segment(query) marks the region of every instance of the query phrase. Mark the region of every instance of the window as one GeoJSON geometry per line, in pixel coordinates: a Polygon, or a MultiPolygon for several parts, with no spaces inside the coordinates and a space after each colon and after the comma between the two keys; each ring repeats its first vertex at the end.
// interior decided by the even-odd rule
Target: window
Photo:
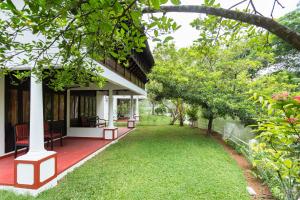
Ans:
{"type": "Polygon", "coordinates": [[[48,89],[46,89],[44,93],[44,120],[47,121],[64,121],[65,119],[65,93],[62,93],[54,92],[48,89]]]}
{"type": "Polygon", "coordinates": [[[16,78],[11,74],[5,76],[5,133],[5,152],[9,152],[14,150],[15,141],[14,132],[14,125],[22,123],[29,123],[29,116],[30,104],[29,100],[30,96],[29,87],[30,83],[30,79],[26,79],[21,81],[16,78]]]}
{"type": "Polygon", "coordinates": [[[23,113],[22,111],[23,117],[23,122],[28,123],[30,120],[30,114],[29,116],[30,110],[30,94],[28,90],[24,90],[22,91],[23,109],[23,113]]]}
{"type": "Polygon", "coordinates": [[[90,123],[90,121],[93,121],[96,115],[96,91],[71,91],[70,96],[70,100],[71,104],[70,105],[70,111],[71,121],[70,125],[73,127],[90,127],[90,125],[95,123],[90,123]]]}
{"type": "Polygon", "coordinates": [[[65,96],[63,95],[59,95],[59,101],[60,99],[59,104],[59,120],[64,120],[65,112],[64,114],[65,110],[65,96]]]}

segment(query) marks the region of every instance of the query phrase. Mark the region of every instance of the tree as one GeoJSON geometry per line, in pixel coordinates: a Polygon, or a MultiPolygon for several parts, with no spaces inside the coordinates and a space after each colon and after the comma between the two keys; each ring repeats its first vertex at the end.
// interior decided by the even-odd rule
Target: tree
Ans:
{"type": "MultiPolygon", "coordinates": [[[[206,6],[182,5],[179,6],[162,6],[158,9],[147,8],[143,9],[143,13],[153,13],[160,12],[164,13],[169,12],[174,12],[197,13],[203,13],[217,16],[235,20],[261,27],[265,29],[274,34],[288,43],[300,51],[300,34],[297,32],[292,30],[285,26],[280,24],[272,19],[257,14],[253,14],[245,12],[236,11],[228,9],[219,8],[206,6]]],[[[241,1],[244,2],[246,1],[241,1]]]]}
{"type": "Polygon", "coordinates": [[[155,66],[150,75],[150,84],[158,86],[152,87],[151,91],[161,98],[174,99],[179,98],[190,104],[201,106],[204,110],[204,117],[208,119],[208,134],[211,134],[213,121],[217,117],[226,117],[224,116],[238,117],[240,109],[239,106],[245,99],[245,91],[248,91],[248,83],[251,79],[251,72],[261,66],[262,58],[254,54],[247,53],[248,49],[237,44],[234,46],[225,50],[218,46],[206,48],[204,52],[199,50],[199,47],[188,48],[184,49],[176,50],[173,45],[164,46],[156,50],[154,54],[157,61],[155,66]]]}
{"type": "MultiPolygon", "coordinates": [[[[94,61],[101,61],[110,56],[126,66],[128,57],[134,52],[142,51],[145,46],[147,32],[154,30],[155,38],[161,33],[167,33],[178,29],[179,27],[173,20],[164,16],[160,17],[150,16],[150,22],[144,21],[142,17],[143,13],[152,12],[170,12],[177,11],[205,13],[248,23],[264,28],[277,35],[299,50],[299,34],[269,18],[260,16],[251,0],[238,2],[235,6],[248,1],[253,10],[247,9],[243,12],[229,9],[223,9],[214,4],[214,0],[206,0],[204,6],[168,6],[160,7],[168,0],[126,0],[122,1],[108,0],[99,1],[93,0],[86,0],[24,1],[24,5],[18,7],[10,0],[0,2],[0,10],[5,18],[0,18],[0,30],[2,34],[0,38],[0,66],[2,75],[8,73],[8,65],[34,66],[33,71],[40,79],[50,79],[50,86],[58,90],[75,84],[84,85],[89,82],[93,82],[101,87],[105,82],[100,76],[101,70],[94,61]],[[20,40],[20,36],[25,32],[29,32],[37,40],[28,41],[20,40]],[[38,35],[44,38],[39,40],[38,35]],[[249,13],[254,10],[254,14],[249,13]]],[[[180,5],[180,0],[172,0],[173,5],[180,5]]],[[[30,74],[17,74],[17,77],[25,77],[30,74]]],[[[166,37],[165,42],[172,38],[166,37]]],[[[274,5],[280,1],[275,0],[274,5]]]]}
{"type": "MultiPolygon", "coordinates": [[[[278,19],[278,23],[279,22],[292,30],[298,32],[299,34],[300,30],[299,24],[300,18],[300,8],[298,8],[293,11],[285,15],[278,19]]],[[[293,46],[289,44],[284,42],[277,37],[273,35],[272,40],[272,45],[276,46],[276,48],[274,48],[274,51],[278,54],[285,54],[293,50],[294,50],[293,46]]]]}
{"type": "MultiPolygon", "coordinates": [[[[300,53],[289,44],[284,42],[279,38],[273,35],[270,39],[270,43],[276,56],[276,64],[272,67],[276,69],[274,70],[278,70],[287,69],[293,71],[298,71],[298,70],[300,66],[300,53]]],[[[279,22],[284,25],[295,31],[300,32],[299,22],[300,20],[300,8],[298,7],[297,9],[289,13],[278,19],[279,22]]]]}
{"type": "MultiPolygon", "coordinates": [[[[110,58],[116,59],[120,63],[127,67],[129,56],[134,53],[141,52],[146,46],[145,24],[141,20],[142,14],[136,0],[131,0],[117,1],[113,0],[95,1],[60,0],[50,1],[17,1],[16,5],[10,0],[0,1],[0,10],[1,14],[0,23],[0,31],[2,34],[0,37],[0,64],[1,74],[4,75],[8,73],[11,66],[16,67],[32,66],[32,70],[41,80],[46,79],[49,84],[53,89],[60,90],[73,85],[85,85],[91,81],[101,87],[106,82],[101,76],[102,71],[97,62],[101,62],[105,59],[110,58]],[[22,37],[24,33],[31,36],[32,40],[27,40],[22,37]]],[[[177,25],[171,20],[159,24],[159,29],[168,31],[177,28],[177,25]]],[[[30,73],[15,72],[17,77],[25,77],[30,75],[30,73]]]]}
{"type": "Polygon", "coordinates": [[[177,120],[179,120],[180,127],[184,125],[185,115],[185,105],[181,98],[177,98],[177,99],[165,100],[162,101],[164,106],[166,107],[171,115],[172,118],[170,122],[170,125],[174,125],[177,120]]]}
{"type": "Polygon", "coordinates": [[[165,87],[160,83],[153,79],[145,86],[147,86],[148,98],[153,99],[149,101],[152,101],[159,102],[167,109],[170,114],[172,118],[170,122],[170,125],[174,125],[178,119],[180,123],[180,127],[184,125],[185,113],[185,107],[184,103],[181,98],[170,97],[170,94],[166,87],[165,87]]]}

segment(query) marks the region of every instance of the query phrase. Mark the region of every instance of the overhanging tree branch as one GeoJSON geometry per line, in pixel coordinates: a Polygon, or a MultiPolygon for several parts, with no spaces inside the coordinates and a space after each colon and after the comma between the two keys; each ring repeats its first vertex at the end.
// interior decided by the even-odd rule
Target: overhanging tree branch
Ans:
{"type": "Polygon", "coordinates": [[[218,16],[225,18],[239,21],[261,27],[265,29],[274,34],[288,43],[298,50],[300,50],[300,34],[277,22],[270,18],[254,14],[243,12],[237,11],[221,8],[217,8],[205,6],[189,5],[182,5],[178,6],[161,6],[159,11],[148,7],[143,9],[143,13],[156,13],[163,12],[161,13],[172,12],[178,12],[197,13],[201,13],[213,15],[218,16]]]}

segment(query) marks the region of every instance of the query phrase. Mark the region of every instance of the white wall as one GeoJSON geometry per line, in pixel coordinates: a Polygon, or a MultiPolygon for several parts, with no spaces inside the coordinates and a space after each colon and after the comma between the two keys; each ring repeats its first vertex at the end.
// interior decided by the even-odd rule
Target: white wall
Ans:
{"type": "Polygon", "coordinates": [[[4,78],[0,78],[0,155],[3,155],[5,151],[5,83],[4,78]]]}
{"type": "Polygon", "coordinates": [[[67,136],[76,137],[87,137],[98,138],[102,138],[103,136],[103,128],[89,127],[70,127],[69,129],[68,127],[68,132],[67,136]]]}

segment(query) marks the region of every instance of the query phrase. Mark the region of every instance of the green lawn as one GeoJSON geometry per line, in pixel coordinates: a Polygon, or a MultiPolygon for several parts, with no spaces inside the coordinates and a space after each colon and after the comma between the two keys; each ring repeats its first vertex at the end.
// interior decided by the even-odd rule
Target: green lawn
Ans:
{"type": "Polygon", "coordinates": [[[158,125],[165,125],[170,123],[171,119],[171,117],[159,115],[144,115],[140,116],[140,121],[138,125],[141,126],[147,126],[151,125],[149,126],[158,125]]]}
{"type": "MultiPolygon", "coordinates": [[[[242,172],[235,162],[215,141],[200,134],[199,130],[186,127],[181,128],[177,126],[162,125],[160,126],[140,126],[116,144],[112,146],[67,176],[60,182],[58,186],[41,194],[37,199],[47,199],[51,200],[58,199],[68,200],[75,199],[85,200],[96,199],[126,199],[130,200],[141,199],[186,199],[227,200],[246,200],[250,199],[246,191],[246,183],[242,172]]],[[[0,194],[0,199],[30,199],[30,197],[17,197],[11,193],[2,191],[0,194]]]]}

